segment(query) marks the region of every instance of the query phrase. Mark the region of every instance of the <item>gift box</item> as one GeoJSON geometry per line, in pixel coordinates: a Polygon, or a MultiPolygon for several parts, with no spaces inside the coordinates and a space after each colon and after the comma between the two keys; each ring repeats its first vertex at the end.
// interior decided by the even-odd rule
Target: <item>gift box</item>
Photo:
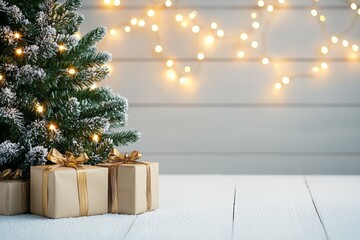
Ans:
{"type": "MultiPolygon", "coordinates": [[[[30,188],[30,211],[35,214],[53,218],[75,217],[102,214],[107,213],[108,207],[108,169],[94,166],[87,166],[76,164],[77,159],[68,152],[63,158],[59,152],[52,150],[49,152],[48,159],[58,164],[55,165],[35,166],[31,167],[30,188]]],[[[78,161],[82,163],[83,161],[78,161]]]]}
{"type": "Polygon", "coordinates": [[[141,157],[141,153],[135,151],[130,154],[121,155],[115,148],[110,155],[108,162],[96,165],[109,169],[109,213],[138,214],[158,208],[159,204],[159,166],[158,162],[141,162],[136,160],[141,157]]]}
{"type": "Polygon", "coordinates": [[[21,176],[21,171],[19,170],[12,171],[9,169],[5,169],[0,175],[0,215],[13,215],[20,214],[28,212],[29,190],[29,181],[20,180],[21,176]]]}

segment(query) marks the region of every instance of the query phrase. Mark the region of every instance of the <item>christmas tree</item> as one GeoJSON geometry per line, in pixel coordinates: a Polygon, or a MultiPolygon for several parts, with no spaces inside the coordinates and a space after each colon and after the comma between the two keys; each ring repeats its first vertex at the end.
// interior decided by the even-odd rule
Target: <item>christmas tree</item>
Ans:
{"type": "Polygon", "coordinates": [[[11,168],[22,168],[24,177],[29,177],[29,168],[33,165],[41,165],[46,163],[46,156],[50,148],[55,148],[61,152],[70,151],[76,155],[86,153],[90,159],[88,163],[95,164],[104,161],[113,147],[136,142],[141,135],[135,130],[115,131],[120,127],[126,126],[128,103],[126,99],[114,93],[107,87],[97,87],[95,84],[109,77],[109,69],[104,65],[111,60],[111,55],[106,52],[97,52],[95,45],[106,35],[106,29],[102,27],[96,28],[82,37],[77,35],[84,17],[76,11],[81,5],[82,0],[68,0],[63,3],[59,3],[55,0],[39,1],[11,1],[17,3],[11,3],[0,0],[0,137],[0,169],[11,168]]]}

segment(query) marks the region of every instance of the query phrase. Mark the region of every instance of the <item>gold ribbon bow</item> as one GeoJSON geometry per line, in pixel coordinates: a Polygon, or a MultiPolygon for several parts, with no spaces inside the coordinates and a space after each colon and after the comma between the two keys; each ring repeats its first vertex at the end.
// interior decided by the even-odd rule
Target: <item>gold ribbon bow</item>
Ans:
{"type": "Polygon", "coordinates": [[[85,169],[79,165],[86,163],[89,159],[86,154],[82,154],[76,158],[71,152],[66,152],[64,156],[58,151],[56,149],[52,148],[48,154],[47,159],[55,164],[48,167],[44,169],[42,180],[42,207],[43,213],[46,217],[48,213],[48,179],[49,171],[56,168],[61,167],[70,167],[76,169],[78,190],[79,204],[79,215],[84,216],[88,215],[88,201],[87,182],[85,169]]]}
{"type": "Polygon", "coordinates": [[[14,171],[10,169],[7,169],[3,170],[0,174],[0,180],[17,180],[22,178],[22,171],[19,169],[14,170],[14,171]]]}
{"type": "MultiPolygon", "coordinates": [[[[0,181],[3,180],[21,180],[22,178],[22,170],[20,169],[13,170],[9,169],[4,169],[0,174],[0,181]]],[[[25,184],[21,184],[21,202],[22,208],[25,212],[28,208],[27,193],[27,188],[26,190],[25,184]]]]}
{"type": "Polygon", "coordinates": [[[150,165],[146,162],[136,161],[142,157],[141,153],[137,151],[133,151],[130,153],[121,154],[118,150],[114,148],[111,152],[108,157],[108,163],[113,163],[113,167],[110,167],[110,172],[109,176],[110,180],[111,196],[110,213],[118,213],[118,189],[117,184],[118,174],[117,167],[122,164],[142,164],[146,166],[146,176],[147,182],[146,187],[147,209],[148,212],[151,208],[152,201],[151,186],[151,172],[150,165]]]}

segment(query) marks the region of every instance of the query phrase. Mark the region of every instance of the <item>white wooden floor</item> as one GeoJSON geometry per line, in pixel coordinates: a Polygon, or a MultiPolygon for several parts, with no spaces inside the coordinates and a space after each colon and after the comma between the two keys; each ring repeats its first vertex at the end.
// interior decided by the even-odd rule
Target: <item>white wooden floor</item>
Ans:
{"type": "Polygon", "coordinates": [[[162,175],[160,179],[160,208],[152,212],[136,216],[106,214],[99,216],[53,220],[33,215],[5,216],[0,216],[0,240],[15,239],[98,239],[154,239],[158,240],[185,239],[287,239],[326,239],[360,239],[360,176],[284,176],[258,175],[222,176],[210,175],[206,176],[192,175],[185,176],[173,175],[162,175]]]}

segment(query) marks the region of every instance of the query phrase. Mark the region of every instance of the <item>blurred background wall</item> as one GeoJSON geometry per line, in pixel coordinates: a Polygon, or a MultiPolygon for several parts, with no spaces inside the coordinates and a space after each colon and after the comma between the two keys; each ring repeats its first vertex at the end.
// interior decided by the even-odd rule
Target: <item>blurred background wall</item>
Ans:
{"type": "Polygon", "coordinates": [[[310,174],[314,173],[360,174],[360,66],[358,46],[360,42],[360,12],[358,5],[348,1],[334,0],[307,1],[303,0],[270,1],[238,0],[183,0],[179,1],[121,0],[120,6],[116,0],[85,0],[81,10],[86,18],[80,33],[85,33],[97,26],[106,26],[110,31],[98,49],[112,52],[111,77],[104,83],[130,100],[129,128],[137,128],[143,133],[140,143],[120,149],[125,150],[137,149],[144,153],[143,161],[160,161],[162,174],[186,174],[190,173],[209,174],[267,173],[272,174],[310,174]],[[163,50],[158,53],[154,50],[158,44],[163,50]],[[204,54],[204,60],[197,59],[199,52],[204,54]],[[138,19],[135,25],[130,24],[132,18],[138,19]],[[258,42],[258,48],[253,48],[252,41],[258,42]]]}

